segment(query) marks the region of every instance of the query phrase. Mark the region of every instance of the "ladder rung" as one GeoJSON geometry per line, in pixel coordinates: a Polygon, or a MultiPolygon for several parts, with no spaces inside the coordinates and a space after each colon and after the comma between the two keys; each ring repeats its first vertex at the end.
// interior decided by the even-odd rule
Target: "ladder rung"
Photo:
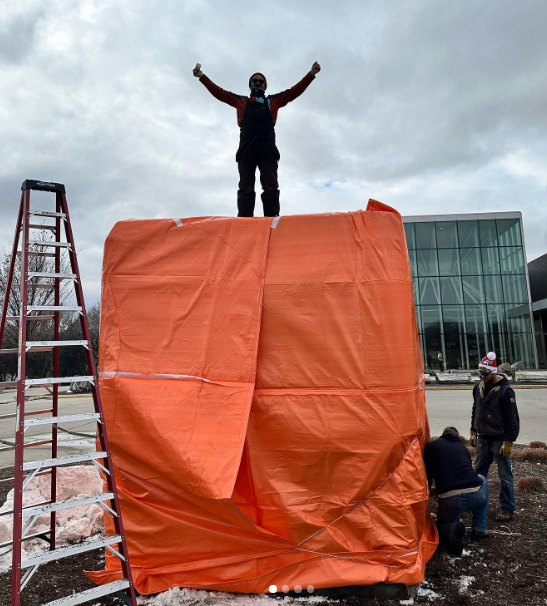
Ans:
{"type": "Polygon", "coordinates": [[[28,386],[34,385],[59,384],[77,382],[87,382],[94,383],[94,376],[74,376],[72,377],[54,377],[35,379],[25,379],[25,385],[28,386]]]}
{"type": "Polygon", "coordinates": [[[64,311],[81,312],[83,307],[79,306],[54,306],[56,305],[36,306],[31,305],[27,307],[27,313],[31,313],[33,311],[64,311]]]}
{"type": "Polygon", "coordinates": [[[18,355],[19,351],[18,348],[10,348],[6,349],[0,349],[0,354],[13,354],[17,353],[18,355]]]}
{"type": "Polygon", "coordinates": [[[76,279],[77,275],[72,273],[68,274],[62,273],[35,272],[34,272],[28,272],[28,277],[42,277],[46,278],[65,279],[76,279]]]}
{"type": "Polygon", "coordinates": [[[29,251],[29,256],[46,257],[54,258],[56,255],[55,253],[51,253],[34,251],[29,251]]]}
{"type": "Polygon", "coordinates": [[[83,498],[53,503],[39,505],[26,508],[23,508],[23,517],[30,517],[36,515],[40,515],[56,511],[77,507],[83,505],[96,503],[113,499],[114,497],[114,493],[104,493],[102,494],[94,495],[83,498]]]}
{"type": "MultiPolygon", "coordinates": [[[[27,316],[27,321],[49,321],[54,320],[55,317],[52,315],[37,315],[35,316],[27,316]]],[[[20,316],[7,316],[6,319],[8,321],[16,321],[18,322],[20,320],[20,316]]]]}
{"type": "MultiPolygon", "coordinates": [[[[48,408],[50,409],[45,409],[37,411],[31,411],[25,412],[25,416],[30,416],[40,414],[46,414],[52,412],[53,408],[48,408]]],[[[6,414],[0,415],[0,419],[2,419],[13,418],[17,416],[17,413],[8,413],[10,414],[6,414]]]]}
{"type": "Polygon", "coordinates": [[[75,421],[90,420],[100,420],[100,413],[83,413],[81,414],[71,415],[67,415],[38,419],[30,419],[24,421],[25,428],[33,426],[42,425],[55,424],[75,421]]]}
{"type": "Polygon", "coordinates": [[[71,249],[71,244],[67,242],[61,242],[46,240],[29,240],[29,244],[32,245],[48,247],[64,248],[71,249]]]}
{"type": "Polygon", "coordinates": [[[6,321],[19,321],[19,316],[6,316],[6,321]]]}
{"type": "MultiPolygon", "coordinates": [[[[39,441],[33,442],[23,444],[23,448],[26,448],[40,446],[53,443],[52,442],[52,440],[43,440],[39,441]]],[[[7,446],[2,448],[0,448],[0,451],[11,451],[16,449],[15,445],[11,446],[7,446]]]]}
{"type": "Polygon", "coordinates": [[[115,593],[122,591],[130,587],[129,581],[125,579],[95,587],[73,595],[43,604],[42,606],[74,606],[83,603],[115,593]]]}
{"type": "Polygon", "coordinates": [[[23,470],[27,471],[44,467],[56,467],[68,464],[107,458],[107,453],[103,451],[95,452],[77,455],[72,455],[53,459],[49,459],[37,461],[32,461],[23,463],[23,470]]]}
{"type": "Polygon", "coordinates": [[[29,229],[32,229],[49,230],[55,233],[56,231],[56,227],[55,225],[35,224],[29,224],[29,229]]]}
{"type": "Polygon", "coordinates": [[[55,217],[59,217],[64,219],[66,218],[66,214],[61,212],[54,212],[39,210],[32,210],[32,208],[29,212],[30,215],[33,216],[55,217]]]}
{"type": "Polygon", "coordinates": [[[48,347],[79,346],[87,348],[89,347],[89,342],[86,340],[66,340],[64,341],[28,341],[26,344],[27,351],[30,349],[48,347]]]}
{"type": "Polygon", "coordinates": [[[54,561],[77,554],[98,549],[113,544],[119,543],[123,540],[120,535],[113,535],[96,541],[72,545],[36,555],[22,560],[21,564],[21,568],[27,568],[48,562],[54,561]]]}

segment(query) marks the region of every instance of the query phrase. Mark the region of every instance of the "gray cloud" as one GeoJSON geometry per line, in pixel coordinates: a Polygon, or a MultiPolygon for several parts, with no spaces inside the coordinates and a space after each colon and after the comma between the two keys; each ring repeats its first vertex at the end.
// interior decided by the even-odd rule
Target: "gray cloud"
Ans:
{"type": "Polygon", "coordinates": [[[281,1],[265,6],[246,0],[233,5],[210,1],[135,1],[103,2],[56,0],[46,3],[28,0],[6,7],[0,21],[0,242],[7,243],[12,238],[21,181],[32,177],[65,182],[89,301],[99,297],[102,245],[114,222],[127,218],[235,214],[237,127],[234,109],[217,102],[190,73],[195,62],[202,62],[204,72],[225,89],[245,95],[248,76],[255,70],[266,72],[272,94],[294,85],[318,59],[324,68],[305,94],[280,112],[277,125],[283,210],[284,214],[351,210],[365,206],[369,196],[379,199],[408,215],[460,211],[523,210],[529,258],[545,253],[547,133],[547,80],[546,5],[543,1],[480,3],[469,0],[449,4],[425,0],[410,3],[281,1]]]}

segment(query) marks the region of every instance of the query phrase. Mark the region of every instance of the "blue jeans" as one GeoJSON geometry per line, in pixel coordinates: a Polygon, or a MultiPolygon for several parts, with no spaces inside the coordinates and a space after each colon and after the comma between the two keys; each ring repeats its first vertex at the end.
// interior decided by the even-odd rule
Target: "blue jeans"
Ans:
{"type": "Polygon", "coordinates": [[[481,475],[482,485],[477,492],[468,493],[446,498],[438,498],[437,526],[441,540],[446,541],[449,539],[451,530],[455,523],[460,522],[462,514],[466,511],[473,511],[472,526],[473,530],[484,532],[487,528],[487,511],[489,494],[488,483],[485,476],[481,475]]]}
{"type": "Polygon", "coordinates": [[[515,510],[515,505],[514,482],[510,457],[502,458],[499,452],[503,444],[503,440],[493,439],[488,439],[479,435],[476,449],[474,465],[476,473],[486,477],[493,460],[497,462],[498,473],[501,485],[500,494],[500,502],[501,510],[513,516],[515,510]]]}

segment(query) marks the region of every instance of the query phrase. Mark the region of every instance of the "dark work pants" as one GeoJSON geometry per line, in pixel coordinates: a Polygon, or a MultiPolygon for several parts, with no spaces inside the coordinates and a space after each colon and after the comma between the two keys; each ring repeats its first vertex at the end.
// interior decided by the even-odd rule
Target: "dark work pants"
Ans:
{"type": "Polygon", "coordinates": [[[264,216],[271,217],[279,216],[280,209],[278,177],[278,161],[258,162],[253,162],[238,162],[238,166],[240,178],[237,198],[238,208],[238,217],[253,217],[255,204],[255,178],[257,166],[260,172],[260,179],[263,191],[262,198],[264,216]]]}

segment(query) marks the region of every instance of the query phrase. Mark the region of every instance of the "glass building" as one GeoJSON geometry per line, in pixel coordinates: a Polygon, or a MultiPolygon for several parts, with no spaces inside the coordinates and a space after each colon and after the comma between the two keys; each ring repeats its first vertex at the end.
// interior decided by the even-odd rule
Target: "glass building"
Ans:
{"type": "Polygon", "coordinates": [[[538,362],[533,333],[532,310],[521,213],[516,211],[500,213],[403,217],[413,279],[417,321],[425,369],[439,370],[438,353],[442,353],[445,369],[475,369],[487,351],[496,351],[499,363],[523,361],[526,368],[538,368],[538,362]]]}

